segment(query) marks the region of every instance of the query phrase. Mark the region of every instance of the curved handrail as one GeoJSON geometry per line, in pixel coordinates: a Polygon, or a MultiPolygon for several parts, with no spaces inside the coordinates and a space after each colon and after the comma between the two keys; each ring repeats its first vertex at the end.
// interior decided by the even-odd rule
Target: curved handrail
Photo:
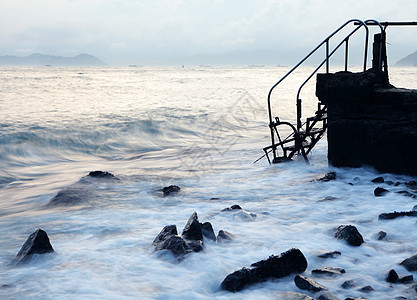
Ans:
{"type": "MultiPolygon", "coordinates": [[[[385,30],[381,23],[379,21],[372,19],[364,20],[365,24],[373,23],[379,26],[381,31],[381,35],[383,35],[385,34],[385,30]]],[[[380,48],[379,59],[379,67],[382,67],[382,48],[383,50],[382,44],[384,40],[384,39],[381,38],[380,43],[381,44],[379,50],[380,48]]]]}
{"type": "Polygon", "coordinates": [[[362,20],[356,19],[351,19],[346,22],[332,33],[317,46],[306,56],[298,63],[285,75],[277,82],[272,86],[268,94],[268,108],[269,118],[270,124],[273,124],[272,112],[271,107],[271,103],[270,103],[272,92],[275,88],[277,86],[286,78],[296,69],[302,64],[313,54],[327,42],[336,34],[346,26],[352,22],[359,22],[361,25],[357,27],[359,27],[359,28],[363,26],[365,27],[367,36],[366,39],[366,45],[364,57],[364,64],[366,69],[367,51],[367,44],[369,32],[369,30],[366,24],[362,20]]]}

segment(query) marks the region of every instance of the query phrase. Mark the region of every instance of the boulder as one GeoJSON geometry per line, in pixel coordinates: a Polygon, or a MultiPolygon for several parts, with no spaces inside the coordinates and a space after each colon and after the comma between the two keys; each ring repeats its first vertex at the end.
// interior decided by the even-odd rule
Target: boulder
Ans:
{"type": "Polygon", "coordinates": [[[228,211],[237,210],[241,210],[242,208],[238,205],[234,204],[236,205],[233,205],[230,207],[225,208],[220,211],[228,211]]]}
{"type": "Polygon", "coordinates": [[[393,211],[395,212],[388,213],[384,213],[380,214],[378,218],[381,220],[389,220],[394,219],[400,217],[406,216],[417,217],[417,211],[407,211],[399,212],[393,211]]]}
{"type": "Polygon", "coordinates": [[[417,253],[414,254],[408,258],[404,260],[399,264],[403,265],[408,271],[417,271],[417,253]]]}
{"type": "Polygon", "coordinates": [[[390,191],[380,187],[378,187],[374,190],[374,194],[376,197],[380,197],[383,196],[389,192],[390,191]]]}
{"type": "Polygon", "coordinates": [[[32,254],[40,254],[51,253],[55,252],[51,244],[48,236],[46,232],[42,229],[38,229],[28,237],[28,238],[25,242],[16,256],[15,263],[22,263],[26,262],[30,259],[32,254]]]}
{"type": "Polygon", "coordinates": [[[164,227],[154,240],[152,244],[155,248],[155,251],[164,250],[170,250],[175,257],[181,257],[187,253],[187,247],[185,241],[178,235],[176,225],[169,225],[164,227]]]}
{"type": "Polygon", "coordinates": [[[94,194],[89,188],[79,184],[75,184],[74,186],[68,187],[58,192],[49,202],[46,206],[73,206],[82,204],[88,202],[88,200],[94,197],[94,194]]]}
{"type": "Polygon", "coordinates": [[[362,236],[359,232],[355,226],[349,225],[342,225],[337,228],[335,235],[336,238],[340,239],[344,239],[349,244],[353,246],[360,246],[364,241],[362,236]]]}
{"type": "Polygon", "coordinates": [[[111,173],[104,171],[92,171],[86,176],[93,178],[108,179],[119,180],[118,178],[111,173]]]}
{"type": "Polygon", "coordinates": [[[392,283],[396,283],[398,281],[399,277],[397,273],[394,269],[391,269],[386,276],[386,281],[392,283]]]}
{"type": "Polygon", "coordinates": [[[318,257],[323,258],[335,258],[341,255],[341,252],[337,251],[332,251],[328,252],[325,252],[321,254],[318,255],[318,257]]]}
{"type": "Polygon", "coordinates": [[[306,290],[314,293],[317,292],[324,290],[327,290],[327,288],[322,285],[318,283],[312,279],[302,275],[296,275],[294,279],[295,285],[299,288],[303,290],[306,290]]]}
{"type": "Polygon", "coordinates": [[[324,268],[316,269],[312,270],[312,273],[316,274],[332,276],[335,275],[341,275],[345,273],[345,269],[338,267],[322,267],[324,268]]]}
{"type": "Polygon", "coordinates": [[[293,273],[300,273],[305,271],[307,267],[307,261],[301,250],[293,248],[277,256],[273,255],[268,258],[268,259],[257,262],[253,264],[248,268],[243,268],[228,275],[221,284],[221,288],[226,291],[235,292],[239,291],[252,284],[264,281],[273,278],[281,278],[289,275],[293,273]]]}
{"type": "Polygon", "coordinates": [[[387,233],[383,231],[379,231],[377,235],[377,239],[380,240],[384,239],[386,237],[387,233]]]}
{"type": "Polygon", "coordinates": [[[174,185],[170,185],[170,186],[162,188],[161,190],[163,194],[164,198],[166,196],[170,196],[176,194],[180,191],[181,188],[178,186],[174,185]]]}
{"type": "Polygon", "coordinates": [[[365,286],[359,289],[360,292],[369,293],[373,292],[375,290],[371,287],[373,286],[367,285],[369,286],[365,286]]]}
{"type": "Polygon", "coordinates": [[[231,233],[226,231],[221,230],[218,232],[217,241],[219,243],[224,242],[228,242],[232,241],[234,237],[231,233]]]}
{"type": "Polygon", "coordinates": [[[341,286],[342,288],[346,289],[350,289],[356,286],[356,285],[355,281],[351,280],[346,280],[348,281],[343,282],[341,286]]]}
{"type": "Polygon", "coordinates": [[[204,250],[204,245],[202,241],[200,240],[185,240],[186,245],[187,253],[192,252],[199,252],[203,250],[204,250]]]}
{"type": "Polygon", "coordinates": [[[276,296],[279,296],[275,299],[290,300],[314,300],[313,298],[307,295],[299,293],[293,292],[286,292],[284,293],[280,293],[276,296]]]}
{"type": "Polygon", "coordinates": [[[341,300],[337,296],[332,293],[328,291],[321,291],[316,297],[317,300],[341,300]]]}
{"type": "Polygon", "coordinates": [[[327,173],[322,177],[317,179],[315,180],[317,181],[326,182],[331,181],[336,179],[336,172],[329,172],[327,173]]]}
{"type": "Polygon", "coordinates": [[[371,179],[371,182],[376,183],[384,183],[384,178],[382,177],[377,177],[376,179],[375,177],[372,181],[371,179]]]}
{"type": "Polygon", "coordinates": [[[206,222],[201,224],[201,231],[204,239],[209,239],[215,242],[216,240],[216,236],[213,229],[212,225],[210,222],[206,222]]]}
{"type": "Polygon", "coordinates": [[[407,275],[400,278],[398,280],[399,283],[407,284],[413,282],[413,275],[411,274],[409,275],[407,275]]]}
{"type": "Polygon", "coordinates": [[[203,239],[201,222],[199,222],[198,217],[196,212],[193,212],[185,226],[182,233],[182,237],[187,240],[201,240],[203,239]]]}

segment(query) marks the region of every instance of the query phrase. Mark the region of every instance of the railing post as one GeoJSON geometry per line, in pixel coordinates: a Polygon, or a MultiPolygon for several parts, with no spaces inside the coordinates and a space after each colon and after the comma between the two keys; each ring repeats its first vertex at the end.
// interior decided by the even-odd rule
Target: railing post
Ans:
{"type": "Polygon", "coordinates": [[[348,71],[348,58],[349,38],[346,38],[345,43],[345,71],[348,71]]]}
{"type": "Polygon", "coordinates": [[[329,39],[326,39],[326,73],[329,73],[329,39]]]}
{"type": "Polygon", "coordinates": [[[297,108],[297,131],[299,132],[301,130],[302,124],[301,120],[302,116],[302,100],[298,98],[297,99],[297,104],[296,102],[297,108]]]}

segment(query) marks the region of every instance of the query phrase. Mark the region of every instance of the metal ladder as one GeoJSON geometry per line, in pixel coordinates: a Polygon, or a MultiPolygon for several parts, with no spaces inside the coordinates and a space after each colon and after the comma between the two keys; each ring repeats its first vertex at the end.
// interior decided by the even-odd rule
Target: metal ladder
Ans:
{"type": "MultiPolygon", "coordinates": [[[[324,65],[326,65],[326,73],[329,73],[330,58],[344,43],[345,51],[344,71],[348,71],[348,60],[349,38],[361,28],[365,28],[365,37],[364,54],[363,71],[366,71],[368,48],[369,32],[368,25],[376,25],[380,27],[381,33],[385,38],[385,30],[379,22],[375,20],[369,20],[363,21],[356,19],[351,19],[345,23],[332,33],[297,64],[284,76],[278,82],[273,85],[268,94],[268,107],[269,125],[271,137],[271,145],[263,148],[264,154],[260,159],[265,156],[269,163],[278,163],[291,160],[296,155],[302,155],[306,163],[309,162],[307,156],[320,139],[324,136],[327,128],[327,106],[320,102],[314,116],[307,118],[305,122],[302,122],[302,101],[300,97],[301,91],[306,84],[318,71],[324,65]],[[326,46],[326,54],[325,58],[307,78],[302,84],[298,90],[296,98],[297,114],[296,125],[286,121],[281,121],[279,117],[272,118],[271,100],[271,96],[274,89],[319,49],[326,46]],[[346,36],[342,40],[331,52],[330,49],[330,39],[345,27],[353,22],[356,27],[346,36]],[[280,128],[289,127],[291,133],[283,139],[280,133],[280,128]],[[268,155],[272,153],[272,160],[268,155]]],[[[386,40],[381,38],[381,44],[386,40]]],[[[379,64],[383,63],[380,60],[379,64]]]]}

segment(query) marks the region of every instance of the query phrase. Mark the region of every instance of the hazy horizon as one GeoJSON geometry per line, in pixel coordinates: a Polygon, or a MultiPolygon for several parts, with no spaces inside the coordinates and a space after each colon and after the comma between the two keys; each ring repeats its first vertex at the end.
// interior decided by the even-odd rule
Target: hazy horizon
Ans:
{"type": "MultiPolygon", "coordinates": [[[[394,2],[385,0],[381,1],[374,0],[358,3],[349,3],[340,1],[320,0],[305,2],[301,0],[287,1],[254,1],[244,2],[219,0],[207,1],[144,1],[122,0],[109,1],[89,0],[85,1],[75,0],[54,1],[44,0],[33,2],[19,0],[0,3],[1,15],[0,21],[2,46],[0,50],[0,55],[26,56],[32,53],[61,56],[74,56],[81,53],[87,53],[95,56],[112,66],[131,65],[170,65],[187,64],[193,58],[213,56],[220,56],[226,53],[245,53],[248,64],[270,64],[293,65],[334,30],[349,19],[376,19],[380,21],[413,21],[417,13],[417,9],[413,1],[403,0],[394,2]]],[[[388,57],[391,64],[417,50],[416,27],[387,27],[388,57]]],[[[351,63],[357,63],[362,53],[362,43],[352,40],[351,63]]],[[[372,33],[377,32],[377,28],[373,28],[372,33]]],[[[201,64],[210,63],[201,60],[201,64]]]]}

